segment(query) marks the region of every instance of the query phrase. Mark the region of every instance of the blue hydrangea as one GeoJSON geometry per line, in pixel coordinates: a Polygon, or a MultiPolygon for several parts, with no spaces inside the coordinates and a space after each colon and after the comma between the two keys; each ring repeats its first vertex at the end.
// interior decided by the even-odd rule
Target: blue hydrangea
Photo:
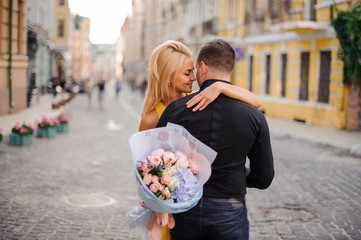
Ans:
{"type": "Polygon", "coordinates": [[[199,188],[200,186],[198,180],[189,168],[180,168],[178,170],[174,176],[179,180],[179,182],[175,189],[172,193],[172,198],[176,199],[178,203],[179,202],[184,202],[188,201],[192,199],[199,188]]]}

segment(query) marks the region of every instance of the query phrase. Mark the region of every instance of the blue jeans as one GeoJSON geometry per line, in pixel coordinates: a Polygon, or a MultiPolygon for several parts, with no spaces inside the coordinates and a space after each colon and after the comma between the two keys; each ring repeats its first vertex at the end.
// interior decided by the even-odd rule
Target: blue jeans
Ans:
{"type": "Polygon", "coordinates": [[[249,240],[249,223],[247,215],[247,208],[245,203],[238,200],[218,199],[216,201],[213,199],[204,199],[202,197],[196,206],[184,213],[173,214],[175,221],[175,227],[170,232],[172,240],[249,240]]]}

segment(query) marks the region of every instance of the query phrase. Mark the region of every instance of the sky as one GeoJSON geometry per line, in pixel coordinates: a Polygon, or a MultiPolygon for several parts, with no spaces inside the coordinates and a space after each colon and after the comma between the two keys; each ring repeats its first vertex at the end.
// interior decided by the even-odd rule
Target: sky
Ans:
{"type": "Polygon", "coordinates": [[[91,43],[96,44],[111,44],[115,43],[117,38],[119,35],[121,26],[124,22],[126,16],[131,14],[131,10],[132,0],[69,0],[69,6],[72,13],[81,15],[90,19],[90,39],[91,43]]]}

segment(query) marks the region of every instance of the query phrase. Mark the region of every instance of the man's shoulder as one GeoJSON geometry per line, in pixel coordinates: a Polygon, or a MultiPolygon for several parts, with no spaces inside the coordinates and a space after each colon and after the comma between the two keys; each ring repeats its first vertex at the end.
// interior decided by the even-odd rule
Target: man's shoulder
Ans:
{"type": "Polygon", "coordinates": [[[191,94],[176,100],[170,103],[167,108],[170,107],[177,107],[177,108],[182,106],[186,108],[186,104],[193,96],[197,94],[197,92],[191,94]]]}

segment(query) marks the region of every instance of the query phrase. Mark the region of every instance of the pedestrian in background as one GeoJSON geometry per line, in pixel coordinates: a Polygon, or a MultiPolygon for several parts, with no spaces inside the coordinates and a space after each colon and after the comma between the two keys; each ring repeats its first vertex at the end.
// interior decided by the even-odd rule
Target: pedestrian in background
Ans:
{"type": "Polygon", "coordinates": [[[115,88],[116,96],[116,100],[118,98],[119,94],[119,93],[121,90],[121,82],[119,79],[117,82],[116,80],[115,88]]]}
{"type": "Polygon", "coordinates": [[[105,92],[105,81],[106,80],[102,79],[98,82],[98,95],[99,109],[103,109],[103,105],[105,92]]]}
{"type": "Polygon", "coordinates": [[[200,239],[217,240],[249,240],[249,224],[246,203],[246,187],[264,189],[268,188],[274,177],[273,157],[268,126],[267,122],[262,112],[248,104],[228,97],[224,95],[220,95],[202,111],[192,112],[187,106],[188,101],[197,101],[198,97],[203,98],[202,94],[205,89],[220,82],[231,85],[230,81],[235,61],[235,53],[232,47],[223,40],[218,39],[205,43],[201,48],[196,61],[196,77],[200,87],[200,91],[170,103],[159,120],[157,127],[166,126],[168,122],[178,124],[184,127],[196,138],[217,152],[217,156],[212,165],[212,174],[203,187],[203,195],[197,205],[186,212],[174,214],[175,226],[170,232],[171,240],[196,240],[200,239]],[[249,173],[246,169],[246,160],[248,156],[250,164],[249,173]]]}
{"type": "Polygon", "coordinates": [[[85,91],[87,95],[88,105],[89,108],[91,108],[92,102],[92,94],[94,86],[92,81],[89,79],[87,79],[85,83],[85,91]]]}

